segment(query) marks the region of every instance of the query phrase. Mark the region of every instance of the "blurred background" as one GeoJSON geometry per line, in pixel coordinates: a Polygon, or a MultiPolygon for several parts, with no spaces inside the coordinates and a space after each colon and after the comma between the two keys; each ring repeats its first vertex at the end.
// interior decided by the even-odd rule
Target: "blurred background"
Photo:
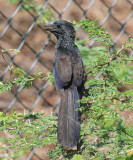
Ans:
{"type": "MultiPolygon", "coordinates": [[[[44,31],[44,24],[49,20],[57,20],[61,19],[71,21],[79,21],[87,18],[92,21],[98,19],[99,19],[98,24],[100,26],[105,26],[106,29],[112,37],[114,43],[114,47],[119,47],[121,43],[128,39],[129,34],[133,38],[133,0],[63,0],[59,1],[55,0],[28,0],[24,3],[18,0],[0,0],[0,81],[7,81],[9,77],[10,72],[8,71],[9,67],[7,63],[4,60],[1,55],[1,49],[17,49],[22,51],[18,54],[8,51],[5,57],[14,67],[21,67],[26,73],[31,75],[35,72],[44,72],[44,77],[47,76],[47,72],[52,71],[53,66],[53,62],[55,51],[56,38],[52,35],[49,36],[48,32],[44,31]]],[[[0,94],[0,111],[9,112],[14,108],[16,108],[18,112],[24,112],[32,111],[36,112],[41,111],[45,112],[47,114],[51,114],[51,112],[58,112],[58,108],[60,100],[58,96],[54,86],[50,84],[46,81],[37,80],[33,82],[33,85],[28,89],[23,89],[22,85],[21,87],[14,86],[10,91],[6,91],[0,94]]],[[[48,147],[45,152],[36,151],[32,159],[48,159],[45,157],[48,147]]],[[[77,34],[78,39],[88,39],[87,34],[79,30],[77,34]]],[[[87,41],[86,45],[91,46],[95,45],[94,42],[87,41]]],[[[12,78],[13,79],[15,75],[13,75],[12,78]]]]}

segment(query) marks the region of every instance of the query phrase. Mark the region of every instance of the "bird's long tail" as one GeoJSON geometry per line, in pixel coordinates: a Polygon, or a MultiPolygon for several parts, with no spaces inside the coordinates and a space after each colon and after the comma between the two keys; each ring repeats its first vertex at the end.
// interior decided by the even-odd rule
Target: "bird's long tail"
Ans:
{"type": "Polygon", "coordinates": [[[77,88],[74,84],[74,86],[72,86],[68,89],[66,89],[65,88],[64,93],[61,98],[61,102],[60,107],[58,121],[58,129],[57,133],[58,139],[58,143],[66,147],[70,147],[71,148],[76,147],[80,137],[80,111],[76,111],[76,109],[80,107],[80,103],[77,103],[77,101],[79,98],[77,88]]]}

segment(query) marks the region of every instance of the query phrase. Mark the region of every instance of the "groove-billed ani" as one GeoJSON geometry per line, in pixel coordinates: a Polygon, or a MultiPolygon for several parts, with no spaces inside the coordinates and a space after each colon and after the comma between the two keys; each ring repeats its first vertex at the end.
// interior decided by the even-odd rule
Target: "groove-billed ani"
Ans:
{"type": "Polygon", "coordinates": [[[80,107],[80,103],[77,103],[77,100],[79,100],[80,92],[80,88],[82,88],[83,80],[83,65],[80,51],[77,47],[74,42],[75,40],[75,31],[72,23],[66,21],[58,20],[60,21],[50,22],[45,25],[46,29],[55,35],[57,39],[57,45],[56,52],[54,60],[54,66],[53,70],[56,87],[57,91],[61,98],[61,102],[59,111],[58,124],[57,133],[58,139],[58,143],[66,147],[68,147],[72,148],[76,146],[79,140],[80,136],[80,111],[75,110],[80,107]]]}

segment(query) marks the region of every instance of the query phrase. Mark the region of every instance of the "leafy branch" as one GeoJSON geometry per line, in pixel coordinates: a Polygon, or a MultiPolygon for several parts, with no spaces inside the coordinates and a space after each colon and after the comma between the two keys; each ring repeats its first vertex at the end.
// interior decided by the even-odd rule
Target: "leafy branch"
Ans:
{"type": "Polygon", "coordinates": [[[57,122],[56,124],[57,118],[57,117],[52,114],[48,116],[47,116],[43,113],[16,113],[16,109],[15,111],[14,109],[10,115],[6,115],[2,112],[0,112],[0,131],[7,131],[7,135],[0,138],[0,141],[3,145],[0,146],[1,153],[0,157],[1,159],[2,152],[5,153],[4,149],[5,150],[8,150],[8,155],[7,159],[11,158],[15,159],[26,153],[30,151],[30,149],[43,146],[48,145],[55,143],[56,143],[56,130],[57,122]],[[8,138],[8,135],[12,135],[13,136],[12,138],[8,138]],[[39,139],[39,137],[41,134],[43,138],[39,139]],[[12,154],[11,150],[14,150],[14,153],[12,154]]]}
{"type": "Polygon", "coordinates": [[[27,75],[25,71],[22,69],[17,67],[17,68],[14,67],[10,65],[10,64],[5,57],[4,54],[8,52],[9,51],[11,51],[19,53],[21,51],[19,51],[15,49],[10,49],[6,50],[2,50],[2,56],[6,63],[10,66],[9,71],[10,71],[10,75],[8,81],[6,82],[2,82],[1,80],[0,85],[0,92],[7,91],[5,90],[9,90],[11,89],[13,85],[21,86],[22,84],[23,88],[28,88],[32,85],[33,81],[38,80],[46,80],[50,82],[52,84],[54,83],[54,79],[52,73],[50,72],[47,73],[48,76],[46,77],[44,77],[44,73],[42,72],[37,72],[33,73],[32,77],[31,75],[27,75]],[[13,73],[17,74],[18,75],[17,79],[15,76],[14,80],[11,81],[11,77],[13,73]]]}
{"type": "MultiPolygon", "coordinates": [[[[122,52],[123,51],[126,49],[132,49],[133,45],[133,44],[131,45],[127,44],[129,45],[124,45],[128,43],[124,42],[122,46],[115,54],[116,55],[111,56],[113,55],[110,55],[109,60],[104,62],[105,63],[100,64],[96,66],[94,66],[92,67],[99,68],[100,68],[105,65],[110,65],[110,64],[112,61],[117,59],[122,52]]],[[[122,57],[121,56],[122,60],[127,60],[132,61],[133,59],[122,57]]],[[[88,74],[92,72],[92,71],[91,70],[86,73],[88,74]]],[[[125,56],[125,55],[124,54],[124,56],[125,56]]]]}
{"type": "Polygon", "coordinates": [[[2,49],[1,52],[2,50],[2,56],[5,61],[9,66],[10,68],[9,67],[10,74],[9,78],[7,82],[8,83],[11,79],[12,72],[13,66],[11,66],[11,65],[6,59],[4,56],[4,54],[8,52],[8,51],[12,51],[17,53],[21,52],[19,50],[15,49],[10,49],[6,50],[2,49]]]}
{"type": "MultiPolygon", "coordinates": [[[[22,3],[23,11],[31,11],[31,13],[35,13],[33,14],[38,15],[40,13],[41,13],[39,17],[38,16],[38,20],[36,24],[45,23],[47,23],[49,21],[54,21],[55,19],[53,17],[54,13],[51,12],[50,8],[47,8],[43,9],[43,5],[42,4],[38,4],[38,1],[36,0],[22,0],[21,3],[22,3]]],[[[12,4],[16,2],[20,2],[20,0],[10,0],[9,4],[12,4]]]]}

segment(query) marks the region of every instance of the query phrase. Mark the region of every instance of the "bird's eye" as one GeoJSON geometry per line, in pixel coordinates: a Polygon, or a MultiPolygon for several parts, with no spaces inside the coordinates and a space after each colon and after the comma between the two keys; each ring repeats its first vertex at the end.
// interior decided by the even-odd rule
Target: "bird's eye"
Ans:
{"type": "Polygon", "coordinates": [[[57,24],[57,28],[61,28],[61,25],[57,24]]]}

